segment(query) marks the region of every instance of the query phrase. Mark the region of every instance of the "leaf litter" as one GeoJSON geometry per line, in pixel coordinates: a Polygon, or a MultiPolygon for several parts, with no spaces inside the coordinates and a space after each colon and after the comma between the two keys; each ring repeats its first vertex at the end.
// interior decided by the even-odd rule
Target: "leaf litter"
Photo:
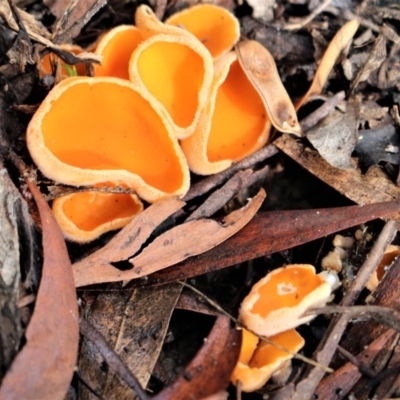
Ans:
{"type": "MultiPolygon", "coordinates": [[[[245,69],[266,96],[276,127],[285,133],[288,121],[298,120],[290,109],[290,97],[285,97],[286,111],[282,114],[278,101],[283,91],[263,89],[264,80],[280,85],[278,72],[296,105],[306,118],[300,121],[306,138],[294,140],[285,134],[256,154],[213,177],[197,180],[184,200],[170,199],[147,208],[142,217],[115,235],[100,239],[96,245],[77,250],[71,247],[77,286],[114,281],[125,282],[78,291],[83,304],[82,315],[93,324],[91,333],[81,327],[84,337],[79,359],[79,376],[100,395],[105,397],[132,398],[132,387],[142,399],[146,395],[135,387],[125,366],[145,388],[157,367],[157,359],[162,349],[168,346],[168,325],[181,293],[181,286],[172,282],[197,276],[195,283],[200,284],[205,278],[213,295],[234,312],[235,306],[225,299],[213,282],[221,274],[232,279],[245,267],[247,272],[240,285],[243,292],[243,283],[249,288],[259,273],[257,261],[239,265],[262,255],[269,268],[273,268],[273,257],[281,257],[281,264],[287,260],[277,252],[293,248],[291,257],[296,257],[303,244],[375,218],[392,216],[399,223],[398,188],[396,184],[399,163],[395,157],[386,157],[382,152],[396,148],[394,139],[396,88],[399,35],[389,18],[396,18],[396,10],[373,6],[376,13],[372,23],[371,8],[349,4],[344,7],[328,0],[315,7],[307,4],[310,14],[294,26],[287,23],[296,13],[295,8],[286,8],[278,1],[268,26],[246,14],[242,19],[244,31],[248,39],[257,39],[270,49],[269,62],[261,50],[244,63],[245,69]],[[254,196],[261,184],[270,189],[268,182],[286,164],[282,152],[333,189],[364,207],[292,211],[258,211],[264,195],[254,196]],[[257,81],[260,72],[251,66],[257,57],[278,67],[273,76],[257,81]],[[328,44],[314,76],[313,56],[307,29],[313,29],[313,39],[320,47],[315,56],[328,44]],[[383,99],[382,89],[390,91],[385,94],[394,122],[384,107],[376,106],[361,114],[366,99],[376,104],[383,99]],[[314,78],[308,90],[291,84],[298,73],[314,78]],[[369,30],[361,42],[362,31],[358,35],[358,48],[349,48],[359,24],[369,30]],[[356,147],[360,135],[370,136],[371,142],[362,149],[356,147]],[[329,25],[337,18],[343,27],[329,40],[335,30],[329,25]],[[287,37],[284,31],[277,35],[281,26],[300,30],[287,37]],[[367,173],[360,172],[355,154],[368,169],[367,173]],[[386,147],[375,155],[374,150],[379,143],[386,147]],[[348,97],[332,89],[341,81],[339,87],[348,97]],[[124,377],[131,386],[122,385],[118,377],[124,377]],[[360,106],[356,97],[350,95],[352,91],[362,98],[360,106]],[[347,19],[358,17],[346,23],[341,13],[347,14],[347,19]],[[359,120],[363,123],[363,131],[358,130],[359,120]],[[320,101],[326,102],[320,107],[314,107],[320,101]],[[102,347],[102,356],[94,349],[102,347]],[[218,271],[233,264],[238,266],[218,271]],[[127,285],[126,280],[138,278],[127,285]],[[254,198],[247,205],[246,198],[254,198]],[[353,56],[359,56],[359,65],[353,56]],[[322,13],[327,20],[319,19],[322,13]],[[384,132],[391,132],[387,139],[384,132]]],[[[37,56],[32,47],[41,44],[70,64],[99,62],[94,54],[74,55],[61,49],[58,45],[75,38],[79,41],[84,25],[102,26],[100,21],[112,8],[103,1],[51,2],[51,10],[57,18],[51,31],[11,2],[1,4],[0,11],[5,26],[15,32],[14,45],[8,54],[22,72],[32,69],[37,56]]],[[[156,398],[201,398],[224,392],[239,352],[238,332],[231,328],[225,317],[218,317],[203,347],[174,383],[166,382],[156,398]],[[203,384],[205,380],[212,383],[207,393],[203,384]],[[212,369],[223,361],[223,368],[212,369]]],[[[32,326],[40,312],[57,311],[60,281],[52,283],[54,292],[47,308],[41,305],[41,288],[46,281],[47,253],[59,238],[48,239],[47,217],[42,216],[44,260],[41,284],[26,333],[27,343],[16,358],[15,363],[30,351],[32,326]]],[[[306,398],[322,391],[328,384],[321,380],[323,370],[316,368],[308,375],[293,374],[292,380],[273,394],[271,398],[306,398]]],[[[374,380],[377,392],[383,397],[392,395],[398,386],[391,376],[398,366],[395,349],[378,341],[384,326],[367,320],[377,326],[380,333],[365,335],[366,352],[376,346],[382,352],[394,355],[381,382],[374,380]]],[[[396,311],[398,295],[393,266],[374,294],[375,303],[396,311]],[[390,291],[392,300],[381,302],[390,291]]],[[[71,381],[73,361],[77,354],[77,338],[70,349],[68,369],[54,391],[65,394],[71,381]]],[[[361,394],[374,387],[362,383],[364,378],[352,364],[345,364],[352,374],[347,388],[361,394]]],[[[337,350],[338,338],[332,340],[328,327],[324,353],[316,353],[318,361],[337,350]]],[[[356,335],[350,331],[342,345],[352,354],[358,354],[356,335]]],[[[334,359],[335,372],[326,378],[336,390],[341,380],[339,361],[334,359]]],[[[378,238],[377,247],[394,235],[395,226],[390,222],[378,238]]],[[[158,14],[172,13],[182,2],[176,4],[158,3],[158,14]]],[[[331,324],[333,331],[346,328],[349,319],[344,315],[331,324]]],[[[34,106],[22,95],[13,110],[27,110],[34,106]]],[[[364,286],[363,266],[354,281],[358,294],[364,286]]],[[[88,398],[93,395],[79,384],[78,398],[88,398]]],[[[2,141],[18,130],[12,124],[6,135],[2,130],[2,141]]],[[[63,283],[68,286],[68,293],[75,293],[71,278],[63,283]]],[[[18,367],[16,381],[22,379],[24,367],[18,367]]],[[[2,142],[3,154],[9,162],[13,162],[2,142]]],[[[373,249],[369,255],[375,260],[380,257],[373,249]]],[[[7,374],[0,391],[8,388],[7,374]]],[[[29,360],[38,369],[37,357],[29,360]]],[[[8,115],[9,109],[2,105],[0,110],[8,115]]],[[[59,379],[60,375],[56,366],[52,372],[59,379]]],[[[296,126],[288,131],[299,133],[300,129],[296,126]]],[[[288,190],[296,192],[298,184],[292,180],[294,189],[288,190]]],[[[37,91],[38,80],[30,82],[37,91]]],[[[39,175],[40,188],[46,190],[39,175]]],[[[42,362],[50,362],[52,358],[46,356],[42,362]]],[[[40,345],[48,338],[43,333],[40,345]]],[[[76,297],[70,299],[70,304],[76,304],[76,297]]],[[[38,392],[45,398],[50,392],[38,392]]],[[[32,189],[37,202],[37,193],[32,189]]]]}

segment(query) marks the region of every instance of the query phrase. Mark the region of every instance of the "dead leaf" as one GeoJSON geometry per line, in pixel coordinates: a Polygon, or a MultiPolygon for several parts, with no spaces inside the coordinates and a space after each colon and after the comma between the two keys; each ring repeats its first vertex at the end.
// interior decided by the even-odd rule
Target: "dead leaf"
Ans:
{"type": "Polygon", "coordinates": [[[294,247],[339,231],[377,218],[386,217],[399,212],[400,206],[398,202],[384,202],[384,203],[361,206],[353,206],[314,210],[278,211],[258,213],[251,222],[235,235],[210,251],[182,262],[175,266],[148,276],[146,281],[138,281],[132,282],[133,286],[139,286],[158,285],[176,281],[180,279],[186,279],[250,260],[294,247]]]}
{"type": "Polygon", "coordinates": [[[36,300],[35,309],[25,334],[27,342],[15,359],[11,368],[5,376],[0,389],[0,398],[9,399],[64,399],[71,381],[77,357],[79,338],[79,317],[77,300],[71,267],[66,246],[61,232],[48,205],[34,183],[27,181],[29,187],[38,207],[41,217],[43,233],[43,254],[44,260],[41,280],[36,300]]]}
{"type": "Polygon", "coordinates": [[[152,400],[169,400],[200,399],[224,390],[228,387],[232,371],[236,364],[239,355],[241,343],[241,332],[230,326],[230,321],[226,316],[221,316],[216,319],[214,326],[204,344],[195,357],[180,375],[172,384],[157,395],[152,398],[152,400]]]}
{"type": "MultiPolygon", "coordinates": [[[[88,270],[93,272],[105,266],[115,269],[109,264],[125,260],[134,255],[138,252],[140,248],[158,226],[162,222],[171,215],[182,207],[185,203],[174,197],[166,199],[156,203],[149,207],[136,217],[125,227],[112,238],[107,244],[97,251],[91,254],[82,260],[73,264],[73,268],[76,279],[80,272],[78,272],[88,270]]],[[[75,284],[78,286],[78,279],[75,284]]]]}
{"type": "MultiPolygon", "coordinates": [[[[104,337],[115,352],[134,375],[143,387],[147,385],[161,350],[169,324],[170,317],[183,287],[177,283],[156,288],[152,288],[129,291],[106,292],[99,295],[92,306],[86,311],[87,319],[104,337]]],[[[98,350],[96,344],[84,338],[81,351],[79,367],[82,377],[106,399],[115,398],[120,400],[133,398],[132,390],[124,383],[120,379],[117,373],[108,368],[103,367],[104,359],[98,350]]],[[[91,393],[81,385],[81,400],[94,398],[91,393]]]]}
{"type": "MultiPolygon", "coordinates": [[[[321,381],[316,390],[315,394],[318,398],[326,400],[336,400],[338,397],[338,390],[340,390],[340,395],[345,397],[354,386],[359,379],[361,378],[362,374],[355,365],[350,362],[348,362],[321,381]]],[[[376,339],[359,354],[357,356],[358,360],[367,364],[368,365],[372,363],[382,348],[394,335],[396,331],[389,329],[376,339]]]]}
{"type": "Polygon", "coordinates": [[[352,92],[359,82],[367,80],[372,72],[379,68],[385,59],[387,54],[386,49],[386,40],[383,35],[379,35],[365,63],[360,70],[357,75],[351,86],[350,92],[352,92]]]}
{"type": "Polygon", "coordinates": [[[389,162],[396,165],[400,165],[400,140],[394,126],[392,125],[387,125],[380,129],[359,130],[359,134],[360,140],[355,149],[358,156],[360,165],[365,169],[382,161],[389,162]]]}
{"type": "Polygon", "coordinates": [[[178,263],[186,259],[203,253],[213,248],[227,239],[236,233],[246,225],[253,217],[260,207],[266,196],[263,189],[244,207],[231,213],[223,219],[222,224],[210,219],[204,219],[191,221],[180,225],[168,231],[157,238],[137,256],[129,260],[133,266],[133,270],[129,271],[131,275],[144,276],[178,263]]]}
{"type": "Polygon", "coordinates": [[[333,111],[318,124],[307,133],[307,138],[322,157],[331,165],[336,168],[345,169],[354,169],[351,159],[351,155],[358,141],[358,137],[357,128],[358,128],[359,100],[353,99],[347,103],[346,112],[343,113],[338,110],[333,111]]]}
{"type": "Polygon", "coordinates": [[[236,47],[236,51],[241,65],[248,78],[257,89],[267,110],[269,119],[274,127],[281,132],[290,133],[300,136],[301,130],[293,104],[280,78],[274,59],[268,50],[262,45],[255,41],[242,41],[236,47]]]}
{"type": "MultiPolygon", "coordinates": [[[[382,173],[376,175],[371,168],[366,175],[362,175],[359,170],[341,170],[333,167],[326,162],[316,151],[304,150],[305,148],[287,135],[275,140],[274,144],[308,171],[339,192],[351,200],[361,205],[377,203],[384,201],[396,200],[400,198],[400,189],[382,173]]],[[[392,217],[400,225],[400,214],[396,213],[392,217]]]]}
{"type": "Polygon", "coordinates": [[[298,100],[295,105],[296,111],[307,101],[320,94],[336,61],[340,54],[348,48],[354,35],[357,30],[359,25],[358,21],[354,19],[346,23],[336,34],[331,41],[322,58],[317,69],[311,86],[305,95],[298,100]]]}
{"type": "MultiPolygon", "coordinates": [[[[222,224],[210,219],[205,219],[193,221],[176,226],[158,237],[137,256],[128,260],[134,267],[123,271],[113,266],[109,258],[101,258],[95,263],[90,264],[84,260],[73,265],[75,281],[77,287],[103,282],[111,282],[136,279],[175,264],[187,258],[204,252],[214,247],[243,228],[252,218],[261,205],[265,197],[265,193],[263,190],[244,207],[232,213],[225,217],[222,224]]],[[[139,217],[141,223],[144,217],[139,217]]],[[[139,220],[135,218],[133,222],[139,220]]]]}
{"type": "Polygon", "coordinates": [[[48,6],[50,10],[58,19],[56,23],[56,28],[54,38],[54,42],[59,44],[62,43],[68,43],[80,33],[82,29],[99,10],[106,5],[107,1],[108,0],[44,0],[43,3],[48,6]]]}

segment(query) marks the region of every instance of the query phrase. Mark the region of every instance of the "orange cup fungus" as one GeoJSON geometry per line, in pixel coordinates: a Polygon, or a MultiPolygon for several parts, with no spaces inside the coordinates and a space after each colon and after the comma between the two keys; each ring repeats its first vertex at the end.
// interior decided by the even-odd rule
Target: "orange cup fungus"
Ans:
{"type": "Polygon", "coordinates": [[[323,273],[317,275],[312,265],[294,264],[274,270],[254,285],[250,293],[242,302],[239,314],[243,325],[258,334],[269,337],[308,322],[315,317],[311,315],[303,316],[308,309],[325,306],[337,281],[336,275],[323,273]]]}
{"type": "Polygon", "coordinates": [[[199,4],[174,14],[164,22],[165,24],[179,27],[192,33],[209,51],[214,59],[228,52],[233,47],[240,37],[240,28],[239,23],[232,13],[221,7],[211,4],[199,4]]]}
{"type": "MultiPolygon", "coordinates": [[[[132,55],[129,66],[129,73],[130,79],[159,114],[175,126],[175,134],[178,139],[182,139],[191,135],[196,127],[201,111],[207,103],[209,90],[213,74],[213,63],[211,55],[207,50],[193,35],[180,33],[183,30],[170,26],[168,30],[178,31],[176,33],[161,33],[151,36],[139,45],[132,55]]],[[[138,26],[144,37],[147,27],[138,26]]]]}
{"type": "Polygon", "coordinates": [[[95,53],[103,57],[100,65],[94,65],[95,76],[105,76],[116,77],[129,80],[129,63],[132,53],[143,40],[143,37],[140,31],[137,27],[129,25],[121,25],[110,30],[101,38],[97,45],[95,53]]]}
{"type": "Polygon", "coordinates": [[[386,249],[383,257],[375,271],[373,273],[366,285],[366,288],[371,291],[375,291],[388,268],[389,269],[391,265],[394,261],[400,254],[400,247],[395,245],[389,245],[386,249]]]}
{"type": "Polygon", "coordinates": [[[172,195],[183,196],[189,188],[189,173],[186,162],[172,129],[158,114],[129,81],[107,77],[91,78],[77,77],[64,80],[52,89],[31,120],[27,132],[27,146],[34,161],[41,171],[48,177],[62,183],[77,186],[85,186],[108,182],[133,188],[140,197],[150,202],[154,202],[164,197],[172,195]]]}
{"type": "Polygon", "coordinates": [[[191,170],[196,173],[205,175],[219,172],[229,167],[232,163],[240,160],[260,149],[267,142],[271,126],[267,114],[266,108],[258,91],[247,77],[238,60],[235,52],[231,52],[219,58],[215,64],[215,72],[207,105],[203,110],[193,135],[181,141],[181,146],[184,152],[191,170]]]}
{"type": "Polygon", "coordinates": [[[132,218],[143,210],[143,205],[136,195],[107,193],[91,191],[89,192],[79,192],[63,196],[53,201],[53,212],[66,238],[70,240],[82,243],[88,242],[95,239],[106,232],[124,227],[132,218]]]}
{"type": "Polygon", "coordinates": [[[288,368],[290,374],[290,361],[294,354],[301,350],[305,343],[304,339],[293,329],[282,332],[269,338],[269,340],[277,345],[287,349],[289,353],[265,341],[261,341],[253,334],[245,329],[242,330],[242,344],[238,362],[231,376],[231,381],[235,386],[240,380],[241,386],[241,390],[245,392],[252,392],[263,387],[270,378],[275,376],[288,368]]]}

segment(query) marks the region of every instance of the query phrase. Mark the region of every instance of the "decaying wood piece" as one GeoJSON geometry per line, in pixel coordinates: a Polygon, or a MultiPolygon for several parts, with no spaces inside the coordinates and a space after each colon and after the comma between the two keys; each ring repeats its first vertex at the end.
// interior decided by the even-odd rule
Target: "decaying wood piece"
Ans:
{"type": "MultiPolygon", "coordinates": [[[[346,396],[363,374],[354,364],[348,362],[340,368],[330,375],[323,379],[316,389],[315,393],[320,399],[329,400],[336,400],[347,397],[346,396]]],[[[380,351],[395,334],[394,329],[389,329],[376,339],[356,357],[367,364],[371,364],[380,351]]]]}
{"type": "Polygon", "coordinates": [[[23,333],[17,305],[19,294],[19,287],[21,278],[20,263],[20,247],[18,229],[18,217],[17,213],[22,212],[21,208],[27,206],[22,203],[18,192],[9,178],[6,170],[0,163],[0,275],[0,355],[0,380],[2,377],[2,372],[7,370],[18,351],[21,338],[23,333]]]}
{"type": "MultiPolygon", "coordinates": [[[[400,196],[400,189],[382,174],[375,176],[370,172],[363,176],[359,170],[341,170],[333,167],[326,162],[316,151],[309,150],[285,134],[273,143],[286,154],[308,171],[349,199],[359,204],[370,204],[385,201],[397,200],[400,196]]],[[[391,217],[400,225],[400,213],[391,217]]]]}
{"type": "Polygon", "coordinates": [[[172,384],[153,398],[153,400],[201,399],[212,395],[226,389],[229,383],[231,374],[239,356],[241,341],[241,332],[230,326],[230,320],[224,316],[219,316],[216,320],[214,326],[202,347],[193,359],[185,369],[172,384]]]}

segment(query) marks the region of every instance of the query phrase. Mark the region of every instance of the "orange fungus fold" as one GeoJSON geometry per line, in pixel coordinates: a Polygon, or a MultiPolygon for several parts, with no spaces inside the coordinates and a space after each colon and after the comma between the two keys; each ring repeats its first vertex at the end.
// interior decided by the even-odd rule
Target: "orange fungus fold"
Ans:
{"type": "Polygon", "coordinates": [[[179,27],[193,34],[210,52],[213,58],[217,58],[231,50],[240,37],[240,29],[239,22],[234,15],[224,8],[211,4],[199,4],[174,14],[166,20],[165,24],[179,27]]]}
{"type": "Polygon", "coordinates": [[[79,192],[63,196],[54,200],[53,205],[53,212],[66,238],[70,240],[82,243],[88,242],[95,239],[105,232],[121,228],[131,221],[133,217],[143,210],[143,205],[137,196],[128,194],[119,194],[90,191],[91,192],[79,192]]]}
{"type": "Polygon", "coordinates": [[[67,79],[55,86],[45,99],[33,117],[27,129],[27,146],[34,161],[41,171],[48,177],[64,184],[80,186],[93,185],[104,182],[111,182],[133,188],[139,196],[149,202],[153,202],[170,195],[184,196],[189,186],[189,173],[185,159],[174,136],[172,127],[166,123],[130,82],[116,78],[89,78],[77,77],[67,79]]]}
{"type": "Polygon", "coordinates": [[[237,162],[256,151],[266,144],[268,139],[271,125],[270,125],[265,106],[258,91],[253,85],[244,72],[234,52],[230,52],[218,59],[215,64],[215,73],[206,107],[202,110],[199,121],[193,135],[181,141],[181,145],[192,171],[199,174],[206,175],[219,172],[229,167],[233,162],[237,162]]]}

